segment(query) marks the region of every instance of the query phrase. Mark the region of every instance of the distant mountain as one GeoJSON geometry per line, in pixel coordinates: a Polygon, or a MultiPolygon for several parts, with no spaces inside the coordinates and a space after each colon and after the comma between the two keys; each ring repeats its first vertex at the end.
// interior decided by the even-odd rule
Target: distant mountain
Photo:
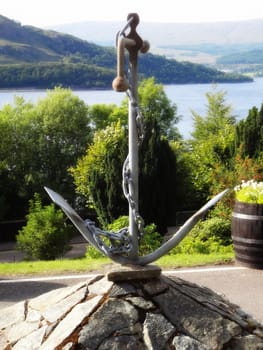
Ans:
{"type": "MultiPolygon", "coordinates": [[[[243,51],[257,49],[259,45],[263,45],[263,15],[261,20],[234,21],[224,22],[198,23],[151,23],[142,21],[138,27],[143,34],[143,37],[150,41],[152,53],[159,54],[182,61],[187,60],[191,62],[198,63],[215,64],[218,57],[234,53],[239,49],[243,51]]],[[[101,45],[114,45],[114,40],[116,32],[121,29],[124,23],[118,22],[96,22],[88,21],[54,26],[51,28],[53,29],[74,35],[85,40],[101,45]]]]}
{"type": "Polygon", "coordinates": [[[246,51],[242,51],[238,53],[234,53],[220,57],[217,61],[218,64],[222,64],[226,65],[229,64],[231,65],[236,64],[240,65],[241,64],[251,65],[258,64],[263,64],[263,43],[261,47],[261,49],[257,49],[246,51]]]}
{"type": "MultiPolygon", "coordinates": [[[[227,45],[231,44],[258,43],[263,42],[263,15],[261,20],[234,21],[224,22],[198,23],[156,23],[144,22],[142,18],[138,28],[142,32],[145,39],[147,38],[154,47],[180,45],[178,44],[188,45],[207,44],[227,45]]],[[[71,34],[80,38],[102,45],[114,45],[115,34],[123,27],[124,22],[103,22],[88,21],[51,26],[51,29],[71,34]]]]}
{"type": "MultiPolygon", "coordinates": [[[[34,87],[39,88],[49,88],[59,85],[74,88],[109,88],[115,75],[116,59],[115,49],[111,47],[103,47],[71,35],[62,33],[52,30],[44,30],[30,26],[23,26],[18,22],[0,15],[0,88],[34,87]]],[[[244,76],[229,74],[200,65],[191,64],[186,62],[182,63],[149,53],[140,57],[140,74],[144,77],[154,76],[158,82],[167,84],[176,83],[199,83],[222,82],[234,82],[246,81],[250,80],[244,76]]]]}

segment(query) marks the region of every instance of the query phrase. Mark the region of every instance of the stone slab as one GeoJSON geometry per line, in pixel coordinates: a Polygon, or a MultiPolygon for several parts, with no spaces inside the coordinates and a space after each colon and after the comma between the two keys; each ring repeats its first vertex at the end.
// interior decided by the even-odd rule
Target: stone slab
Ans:
{"type": "Polygon", "coordinates": [[[142,280],[152,279],[160,277],[161,273],[161,269],[159,266],[153,265],[142,266],[136,265],[124,265],[122,266],[115,266],[112,270],[107,273],[107,277],[109,281],[117,282],[121,281],[142,280]]]}
{"type": "Polygon", "coordinates": [[[51,334],[50,336],[43,344],[40,348],[40,350],[50,350],[57,349],[73,332],[83,321],[85,319],[89,316],[98,305],[103,296],[97,296],[95,297],[75,306],[66,317],[62,320],[51,334]]]}

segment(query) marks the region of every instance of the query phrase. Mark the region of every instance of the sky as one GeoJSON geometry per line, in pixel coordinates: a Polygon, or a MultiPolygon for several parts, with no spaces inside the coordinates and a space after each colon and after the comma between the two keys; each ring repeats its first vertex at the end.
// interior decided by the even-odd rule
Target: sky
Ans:
{"type": "Polygon", "coordinates": [[[127,15],[132,12],[138,13],[141,21],[150,22],[201,22],[232,21],[252,19],[263,19],[263,0],[156,0],[73,0],[6,0],[1,2],[0,14],[9,18],[17,21],[24,25],[31,25],[42,28],[54,25],[94,20],[97,21],[126,21],[127,15]]]}

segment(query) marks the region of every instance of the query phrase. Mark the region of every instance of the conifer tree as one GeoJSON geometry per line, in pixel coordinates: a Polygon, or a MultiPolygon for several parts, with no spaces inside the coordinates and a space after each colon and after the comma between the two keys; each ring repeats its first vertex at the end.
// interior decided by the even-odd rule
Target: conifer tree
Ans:
{"type": "Polygon", "coordinates": [[[251,110],[250,108],[247,118],[239,122],[236,127],[235,138],[235,143],[236,151],[241,147],[241,154],[243,158],[247,156],[251,158],[258,157],[263,150],[263,103],[260,110],[254,106],[251,110]]]}
{"type": "Polygon", "coordinates": [[[175,154],[171,148],[166,138],[162,137],[159,126],[156,120],[146,122],[146,133],[144,141],[142,145],[140,160],[140,179],[139,183],[140,195],[140,203],[141,213],[145,220],[146,224],[155,223],[157,227],[158,232],[162,233],[166,233],[167,227],[172,210],[175,205],[176,163],[176,159],[175,154]]]}

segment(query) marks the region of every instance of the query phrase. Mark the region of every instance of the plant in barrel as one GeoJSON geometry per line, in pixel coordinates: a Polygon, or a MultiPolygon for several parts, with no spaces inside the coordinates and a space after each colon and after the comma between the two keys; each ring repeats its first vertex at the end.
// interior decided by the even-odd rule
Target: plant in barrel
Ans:
{"type": "Polygon", "coordinates": [[[258,182],[254,180],[249,180],[247,181],[242,181],[242,183],[234,188],[235,194],[235,202],[233,211],[231,228],[236,260],[242,264],[249,267],[263,269],[263,182],[258,182]]]}

